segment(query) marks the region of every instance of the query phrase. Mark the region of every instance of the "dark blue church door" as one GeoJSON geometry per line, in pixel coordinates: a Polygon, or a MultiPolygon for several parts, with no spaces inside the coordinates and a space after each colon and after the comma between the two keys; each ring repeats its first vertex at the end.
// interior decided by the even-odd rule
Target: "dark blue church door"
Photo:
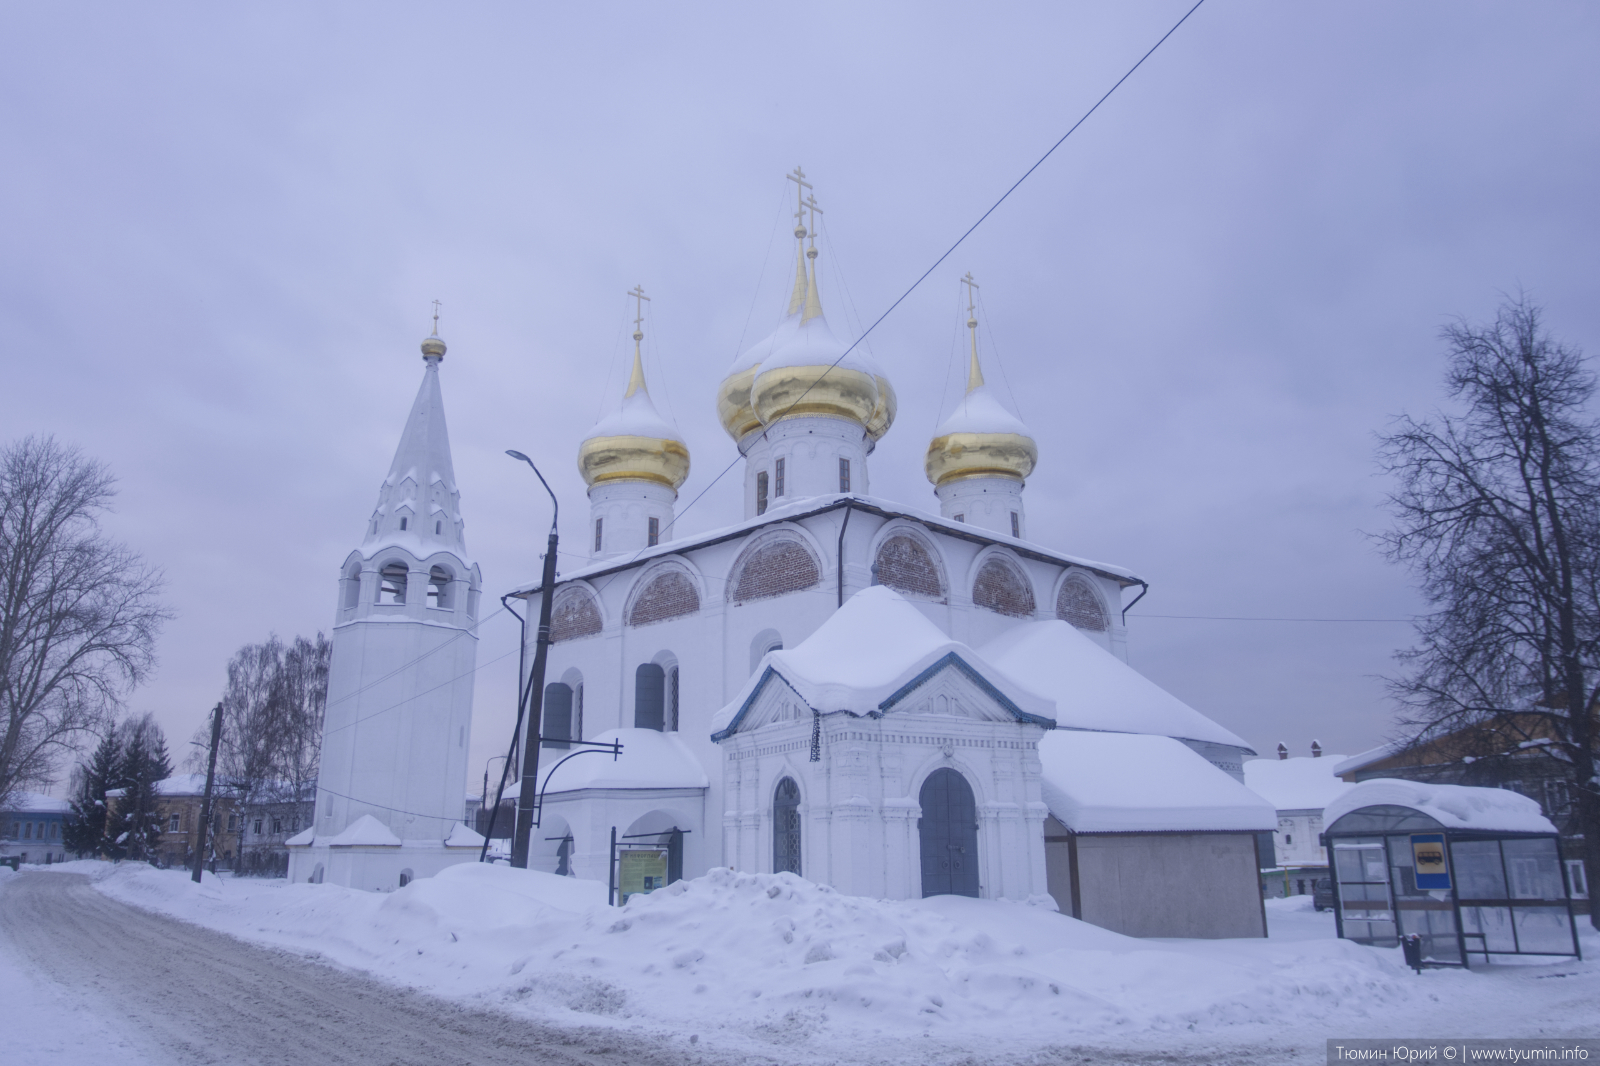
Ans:
{"type": "Polygon", "coordinates": [[[921,789],[919,799],[922,811],[919,827],[921,854],[922,893],[924,897],[945,894],[979,897],[977,858],[977,819],[974,793],[961,774],[953,769],[940,768],[928,777],[921,789]]]}

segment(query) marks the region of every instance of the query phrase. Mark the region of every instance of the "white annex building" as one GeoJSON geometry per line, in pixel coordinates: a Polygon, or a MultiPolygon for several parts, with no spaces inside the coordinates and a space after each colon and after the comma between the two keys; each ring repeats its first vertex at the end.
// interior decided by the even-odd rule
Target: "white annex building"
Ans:
{"type": "MultiPolygon", "coordinates": [[[[972,312],[968,391],[928,445],[925,464],[936,512],[871,496],[868,459],[896,419],[896,394],[883,370],[832,332],[821,303],[814,234],[799,226],[788,317],[731,366],[714,399],[718,417],[743,457],[744,520],[730,527],[679,538],[673,512],[691,460],[681,436],[653,407],[637,351],[623,402],[578,445],[592,508],[581,542],[592,558],[557,580],[543,707],[540,802],[530,866],[605,883],[617,877],[612,840],[659,845],[668,882],[722,866],[761,872],[792,871],[847,893],[899,899],[944,893],[1022,900],[1051,894],[1061,911],[1139,935],[1264,936],[1254,835],[1277,824],[1273,807],[1242,786],[1248,744],[1126,666],[1123,592],[1146,583],[1128,569],[1069,556],[1030,536],[1023,491],[1039,457],[1031,432],[984,384],[972,312]],[[623,743],[621,757],[584,752],[560,739],[623,743]]],[[[479,575],[465,553],[437,383],[438,357],[429,354],[424,384],[362,547],[345,562],[315,829],[294,841],[291,877],[387,888],[461,858],[479,838],[454,823],[461,816],[479,575]],[[436,647],[422,673],[395,669],[436,647]],[[413,695],[403,714],[363,717],[413,695]]],[[[515,588],[535,612],[541,589],[515,588]]]]}

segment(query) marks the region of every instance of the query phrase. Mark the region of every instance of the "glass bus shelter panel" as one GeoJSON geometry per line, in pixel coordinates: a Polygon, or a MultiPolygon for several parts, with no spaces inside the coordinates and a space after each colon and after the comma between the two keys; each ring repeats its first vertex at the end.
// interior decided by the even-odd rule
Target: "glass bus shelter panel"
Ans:
{"type": "Polygon", "coordinates": [[[1565,906],[1514,906],[1512,911],[1519,952],[1566,955],[1576,954],[1572,925],[1565,906]]]}
{"type": "Polygon", "coordinates": [[[1352,940],[1390,945],[1395,942],[1396,932],[1388,882],[1388,871],[1383,838],[1350,838],[1333,845],[1341,918],[1345,937],[1352,940]]]}
{"type": "Polygon", "coordinates": [[[1511,920],[1510,908],[1501,906],[1463,906],[1461,908],[1462,930],[1468,940],[1467,949],[1469,954],[1514,954],[1517,950],[1517,943],[1511,920]]]}
{"type": "Polygon", "coordinates": [[[1506,872],[1510,880],[1511,898],[1553,901],[1565,899],[1565,893],[1556,841],[1552,838],[1510,839],[1501,841],[1506,872]]]}
{"type": "Polygon", "coordinates": [[[1456,893],[1460,900],[1508,900],[1499,840],[1482,841],[1452,841],[1450,845],[1452,874],[1456,893]]]}
{"type": "Polygon", "coordinates": [[[1399,935],[1419,934],[1422,938],[1422,957],[1424,961],[1453,965],[1462,965],[1461,948],[1456,922],[1455,910],[1448,891],[1417,889],[1411,836],[1390,836],[1388,843],[1392,892],[1399,935]]]}

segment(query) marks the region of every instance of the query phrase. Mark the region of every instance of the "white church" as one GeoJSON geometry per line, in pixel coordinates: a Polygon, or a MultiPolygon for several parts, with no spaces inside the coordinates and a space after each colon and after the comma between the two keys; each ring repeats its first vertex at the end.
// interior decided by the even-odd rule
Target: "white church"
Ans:
{"type": "MultiPolygon", "coordinates": [[[[576,448],[592,508],[581,541],[591,560],[557,579],[544,695],[539,790],[530,867],[643,892],[718,867],[797,874],[847,893],[888,899],[950,894],[1038,902],[1132,936],[1264,936],[1256,834],[1276,827],[1275,809],[1241,784],[1248,744],[1126,665],[1125,593],[1146,584],[1129,569],[1077,558],[1031,538],[1023,492],[1039,458],[1031,431],[986,387],[969,300],[970,364],[966,394],[926,447],[936,513],[871,495],[869,458],[896,419],[896,394],[884,371],[829,328],[818,283],[816,233],[797,225],[794,282],[783,324],[730,366],[715,399],[716,414],[743,458],[744,520],[725,528],[679,537],[673,511],[691,462],[684,440],[652,405],[637,347],[624,400],[576,448]],[[661,858],[655,876],[629,882],[615,843],[661,858]],[[621,741],[620,757],[569,743],[621,741]]],[[[482,577],[467,552],[438,382],[445,346],[435,335],[423,343],[424,379],[363,540],[342,568],[315,824],[291,842],[290,878],[385,890],[478,856],[482,839],[462,823],[482,577]]],[[[512,589],[535,617],[541,592],[536,583],[512,589]]],[[[533,662],[535,627],[528,625],[525,662],[533,662]]]]}

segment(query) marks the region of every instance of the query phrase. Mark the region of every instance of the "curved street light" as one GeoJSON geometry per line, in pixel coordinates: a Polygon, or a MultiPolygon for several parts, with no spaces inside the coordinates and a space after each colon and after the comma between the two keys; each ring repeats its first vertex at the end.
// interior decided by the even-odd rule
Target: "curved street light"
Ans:
{"type": "MultiPolygon", "coordinates": [[[[507,449],[508,456],[527,463],[551,497],[554,510],[542,572],[540,609],[534,661],[526,692],[527,721],[522,768],[511,854],[511,865],[516,868],[527,868],[538,787],[537,778],[542,722],[542,705],[545,673],[549,647],[553,592],[557,561],[559,504],[548,483],[531,459],[521,452],[507,449]]],[[[519,727],[523,716],[523,707],[519,705],[519,727]]]]}

